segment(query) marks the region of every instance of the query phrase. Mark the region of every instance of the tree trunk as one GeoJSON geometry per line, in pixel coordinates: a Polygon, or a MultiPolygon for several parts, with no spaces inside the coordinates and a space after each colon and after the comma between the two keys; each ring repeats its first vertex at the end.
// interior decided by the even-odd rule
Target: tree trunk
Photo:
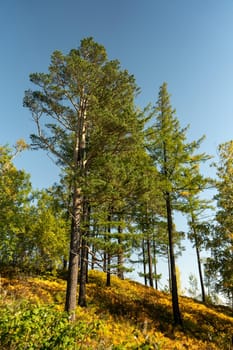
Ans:
{"type": "Polygon", "coordinates": [[[172,293],[172,285],[171,278],[172,280],[171,275],[171,269],[170,254],[169,249],[169,245],[168,243],[167,251],[168,267],[168,284],[169,292],[172,293]]]}
{"type": "Polygon", "coordinates": [[[70,249],[69,263],[66,296],[65,310],[71,314],[71,320],[75,320],[75,311],[77,303],[77,292],[78,274],[80,250],[82,240],[81,223],[83,216],[83,196],[81,187],[77,187],[77,178],[81,182],[86,178],[86,145],[87,125],[86,121],[87,107],[87,101],[82,95],[80,98],[80,103],[78,113],[75,142],[75,146],[73,152],[73,159],[75,166],[75,172],[73,190],[73,202],[70,249]]]}
{"type": "Polygon", "coordinates": [[[79,261],[80,247],[81,239],[80,226],[82,207],[82,200],[81,193],[80,189],[75,189],[73,196],[73,211],[71,229],[70,250],[69,261],[68,276],[67,280],[66,297],[65,310],[71,314],[71,320],[75,320],[75,315],[77,292],[78,275],[79,261]]]}
{"type": "Polygon", "coordinates": [[[86,200],[84,200],[83,209],[83,228],[82,237],[81,252],[80,271],[80,275],[79,282],[80,280],[78,305],[84,307],[86,307],[87,303],[86,302],[86,287],[88,271],[88,251],[87,240],[89,233],[89,218],[90,210],[89,205],[86,200]]]}
{"type": "Polygon", "coordinates": [[[146,264],[147,258],[146,260],[145,249],[145,242],[143,238],[142,242],[142,246],[143,262],[143,266],[144,282],[145,286],[147,286],[147,277],[146,264]]]}
{"type": "Polygon", "coordinates": [[[107,253],[107,266],[106,281],[106,286],[109,287],[111,286],[111,257],[109,253],[107,253]]]}
{"type": "Polygon", "coordinates": [[[168,191],[166,194],[166,201],[167,217],[169,245],[170,265],[171,270],[171,274],[172,296],[172,302],[173,312],[174,322],[175,326],[181,326],[183,325],[179,307],[178,293],[177,284],[176,272],[175,259],[174,251],[173,232],[173,227],[172,214],[171,203],[170,194],[168,191]]]}
{"type": "Polygon", "coordinates": [[[152,264],[151,247],[150,240],[148,237],[147,242],[147,248],[148,264],[149,274],[148,279],[149,277],[149,283],[150,287],[154,288],[153,287],[153,271],[152,264]]]}
{"type": "Polygon", "coordinates": [[[155,289],[158,290],[158,283],[157,270],[157,266],[156,251],[156,247],[155,240],[153,240],[153,253],[154,269],[154,275],[155,285],[155,289]]]}
{"type": "MultiPolygon", "coordinates": [[[[108,246],[107,251],[107,267],[106,282],[106,286],[109,287],[111,286],[111,260],[110,249],[108,246]]],[[[108,231],[107,235],[108,235],[107,241],[109,242],[110,241],[111,227],[111,220],[112,218],[110,213],[108,216],[108,231]]]]}
{"type": "Polygon", "coordinates": [[[119,224],[118,229],[118,242],[119,248],[117,258],[118,262],[117,267],[117,276],[121,279],[123,280],[124,278],[123,268],[124,258],[123,250],[122,245],[122,228],[119,224]]]}
{"type": "Polygon", "coordinates": [[[199,249],[197,240],[196,239],[196,235],[195,238],[195,244],[197,259],[199,275],[201,288],[202,298],[203,303],[207,302],[206,301],[205,294],[204,283],[202,273],[201,262],[199,249]]]}
{"type": "Polygon", "coordinates": [[[87,306],[86,299],[86,278],[87,262],[86,258],[87,258],[87,245],[85,238],[83,237],[82,241],[81,256],[80,267],[79,288],[79,292],[78,305],[82,307],[86,307],[87,306]]]}

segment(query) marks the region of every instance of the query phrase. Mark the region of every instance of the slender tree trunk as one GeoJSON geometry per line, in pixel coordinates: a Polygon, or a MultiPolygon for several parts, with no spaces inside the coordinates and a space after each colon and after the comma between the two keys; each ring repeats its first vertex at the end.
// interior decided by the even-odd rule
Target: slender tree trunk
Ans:
{"type": "Polygon", "coordinates": [[[121,279],[123,280],[124,278],[123,267],[124,261],[124,257],[122,245],[122,228],[120,224],[118,227],[118,242],[119,248],[117,258],[118,262],[117,271],[117,276],[121,279]]]}
{"type": "Polygon", "coordinates": [[[89,231],[89,206],[86,200],[84,200],[83,211],[83,227],[84,225],[82,236],[81,252],[80,271],[80,279],[79,294],[78,305],[84,307],[86,307],[87,303],[86,302],[86,288],[88,269],[88,248],[87,244],[88,244],[87,240],[89,231]]]}
{"type": "Polygon", "coordinates": [[[86,245],[86,241],[83,236],[82,241],[81,255],[80,264],[80,268],[79,287],[79,292],[78,305],[84,307],[86,307],[86,266],[87,262],[86,261],[86,249],[87,251],[86,245]]]}
{"type": "Polygon", "coordinates": [[[71,321],[75,320],[75,311],[77,303],[77,291],[78,275],[79,261],[80,249],[82,240],[81,223],[83,211],[83,196],[81,188],[77,184],[77,178],[80,182],[85,178],[86,170],[86,143],[87,125],[86,121],[87,107],[87,100],[81,95],[78,114],[75,139],[76,139],[73,155],[73,159],[75,166],[75,173],[73,189],[72,223],[71,228],[70,250],[69,261],[69,266],[67,283],[66,296],[65,310],[71,314],[71,321]]]}
{"type": "Polygon", "coordinates": [[[174,249],[173,234],[173,226],[172,215],[171,202],[170,195],[167,191],[166,195],[166,199],[167,219],[168,228],[169,248],[170,262],[171,274],[172,296],[172,303],[173,311],[174,323],[177,327],[179,325],[181,326],[183,325],[179,307],[178,291],[177,284],[176,272],[175,259],[174,249]]]}
{"type": "Polygon", "coordinates": [[[155,285],[155,289],[158,290],[158,284],[157,269],[157,262],[156,251],[156,247],[155,240],[153,240],[153,253],[154,269],[154,275],[155,285]]]}
{"type": "MultiPolygon", "coordinates": [[[[96,260],[96,249],[94,243],[92,243],[91,252],[92,250],[91,261],[91,269],[93,270],[95,268],[96,260]]],[[[98,235],[98,227],[97,229],[96,224],[92,225],[94,226],[93,229],[93,237],[99,236],[98,235]]]]}
{"type": "Polygon", "coordinates": [[[171,276],[171,270],[170,255],[169,250],[169,246],[168,244],[167,251],[168,267],[168,282],[169,292],[172,293],[172,289],[171,276]]]}
{"type": "MultiPolygon", "coordinates": [[[[106,282],[106,286],[109,287],[111,286],[111,259],[110,250],[111,249],[107,248],[108,252],[107,250],[107,267],[106,282]]],[[[108,217],[108,241],[110,241],[111,227],[111,214],[109,214],[108,217]]]]}
{"type": "Polygon", "coordinates": [[[142,246],[143,262],[143,266],[144,282],[145,286],[147,286],[147,277],[146,264],[147,258],[146,260],[145,246],[145,242],[143,238],[142,242],[142,246]]]}
{"type": "Polygon", "coordinates": [[[197,259],[199,275],[201,288],[202,298],[203,303],[205,303],[206,302],[205,291],[203,278],[201,264],[200,253],[197,240],[196,239],[196,235],[195,237],[195,244],[197,259]]]}
{"type": "Polygon", "coordinates": [[[108,253],[104,252],[103,265],[103,271],[106,272],[107,270],[107,254],[108,253]]]}
{"type": "Polygon", "coordinates": [[[71,229],[70,250],[69,261],[68,276],[67,280],[66,297],[65,310],[71,314],[71,319],[75,321],[75,312],[77,301],[76,303],[77,293],[78,274],[79,262],[79,258],[81,238],[80,227],[81,216],[82,206],[82,199],[80,189],[75,189],[73,197],[73,211],[71,229]]]}
{"type": "Polygon", "coordinates": [[[149,283],[150,287],[154,288],[153,287],[153,269],[152,264],[151,247],[150,240],[151,239],[147,238],[147,248],[148,264],[149,274],[148,279],[149,277],[149,283]]]}
{"type": "Polygon", "coordinates": [[[196,251],[197,261],[198,267],[199,277],[201,288],[202,300],[204,304],[206,302],[205,291],[203,278],[201,265],[201,261],[199,247],[196,230],[195,224],[195,220],[193,214],[191,218],[193,232],[194,236],[195,249],[196,251]]]}
{"type": "Polygon", "coordinates": [[[107,266],[106,281],[106,286],[109,287],[111,286],[111,256],[108,252],[107,254],[107,266]]]}

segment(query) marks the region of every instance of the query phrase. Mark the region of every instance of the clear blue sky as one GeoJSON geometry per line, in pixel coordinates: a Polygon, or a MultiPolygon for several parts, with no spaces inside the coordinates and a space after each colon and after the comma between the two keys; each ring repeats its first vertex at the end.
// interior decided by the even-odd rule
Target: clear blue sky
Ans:
{"type": "MultiPolygon", "coordinates": [[[[171,100],[182,126],[190,124],[189,139],[197,139],[205,133],[206,137],[201,150],[215,156],[218,144],[233,139],[233,0],[84,0],[7,0],[0,3],[0,40],[1,50],[0,81],[1,121],[0,144],[14,144],[18,138],[25,138],[29,143],[29,135],[35,130],[29,111],[22,106],[24,91],[30,87],[28,75],[33,72],[46,72],[52,51],[60,50],[66,53],[73,48],[78,47],[81,39],[88,36],[93,36],[95,40],[104,45],[111,59],[118,58],[124,68],[134,75],[142,92],[137,102],[142,108],[149,102],[156,103],[159,86],[165,81],[172,96],[171,100]]],[[[57,180],[58,170],[42,152],[26,152],[17,159],[16,164],[30,173],[34,187],[47,187],[57,180]]]]}

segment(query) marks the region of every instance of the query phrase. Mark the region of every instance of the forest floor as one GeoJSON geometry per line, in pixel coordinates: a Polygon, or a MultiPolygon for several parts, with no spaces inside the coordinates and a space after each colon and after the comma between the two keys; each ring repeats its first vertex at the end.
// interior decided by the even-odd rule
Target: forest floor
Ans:
{"type": "Polygon", "coordinates": [[[49,277],[26,277],[20,274],[9,277],[2,275],[0,279],[0,330],[0,349],[15,350],[26,349],[30,350],[39,349],[44,350],[67,349],[119,350],[134,349],[151,350],[180,350],[184,349],[209,350],[233,350],[232,340],[233,334],[233,317],[232,310],[223,306],[205,305],[188,297],[180,297],[179,301],[183,320],[183,329],[174,328],[172,324],[172,308],[170,295],[128,280],[123,281],[112,275],[112,287],[105,287],[105,274],[98,271],[89,271],[89,282],[87,286],[87,300],[88,306],[84,308],[77,307],[76,314],[76,325],[73,329],[72,335],[67,329],[67,319],[61,321],[59,316],[50,316],[62,314],[65,297],[66,282],[62,279],[49,277]]]}

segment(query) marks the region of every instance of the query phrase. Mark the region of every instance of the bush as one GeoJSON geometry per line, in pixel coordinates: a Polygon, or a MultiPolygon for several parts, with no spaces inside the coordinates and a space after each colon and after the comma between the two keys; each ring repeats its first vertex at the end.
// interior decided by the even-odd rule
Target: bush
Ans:
{"type": "Polygon", "coordinates": [[[1,307],[0,314],[0,322],[1,326],[0,331],[0,348],[3,350],[59,350],[72,350],[80,349],[87,336],[88,338],[93,331],[94,333],[94,327],[89,325],[83,321],[71,324],[67,313],[58,311],[52,306],[30,306],[26,304],[17,308],[15,307],[11,308],[6,306],[1,307]]]}

